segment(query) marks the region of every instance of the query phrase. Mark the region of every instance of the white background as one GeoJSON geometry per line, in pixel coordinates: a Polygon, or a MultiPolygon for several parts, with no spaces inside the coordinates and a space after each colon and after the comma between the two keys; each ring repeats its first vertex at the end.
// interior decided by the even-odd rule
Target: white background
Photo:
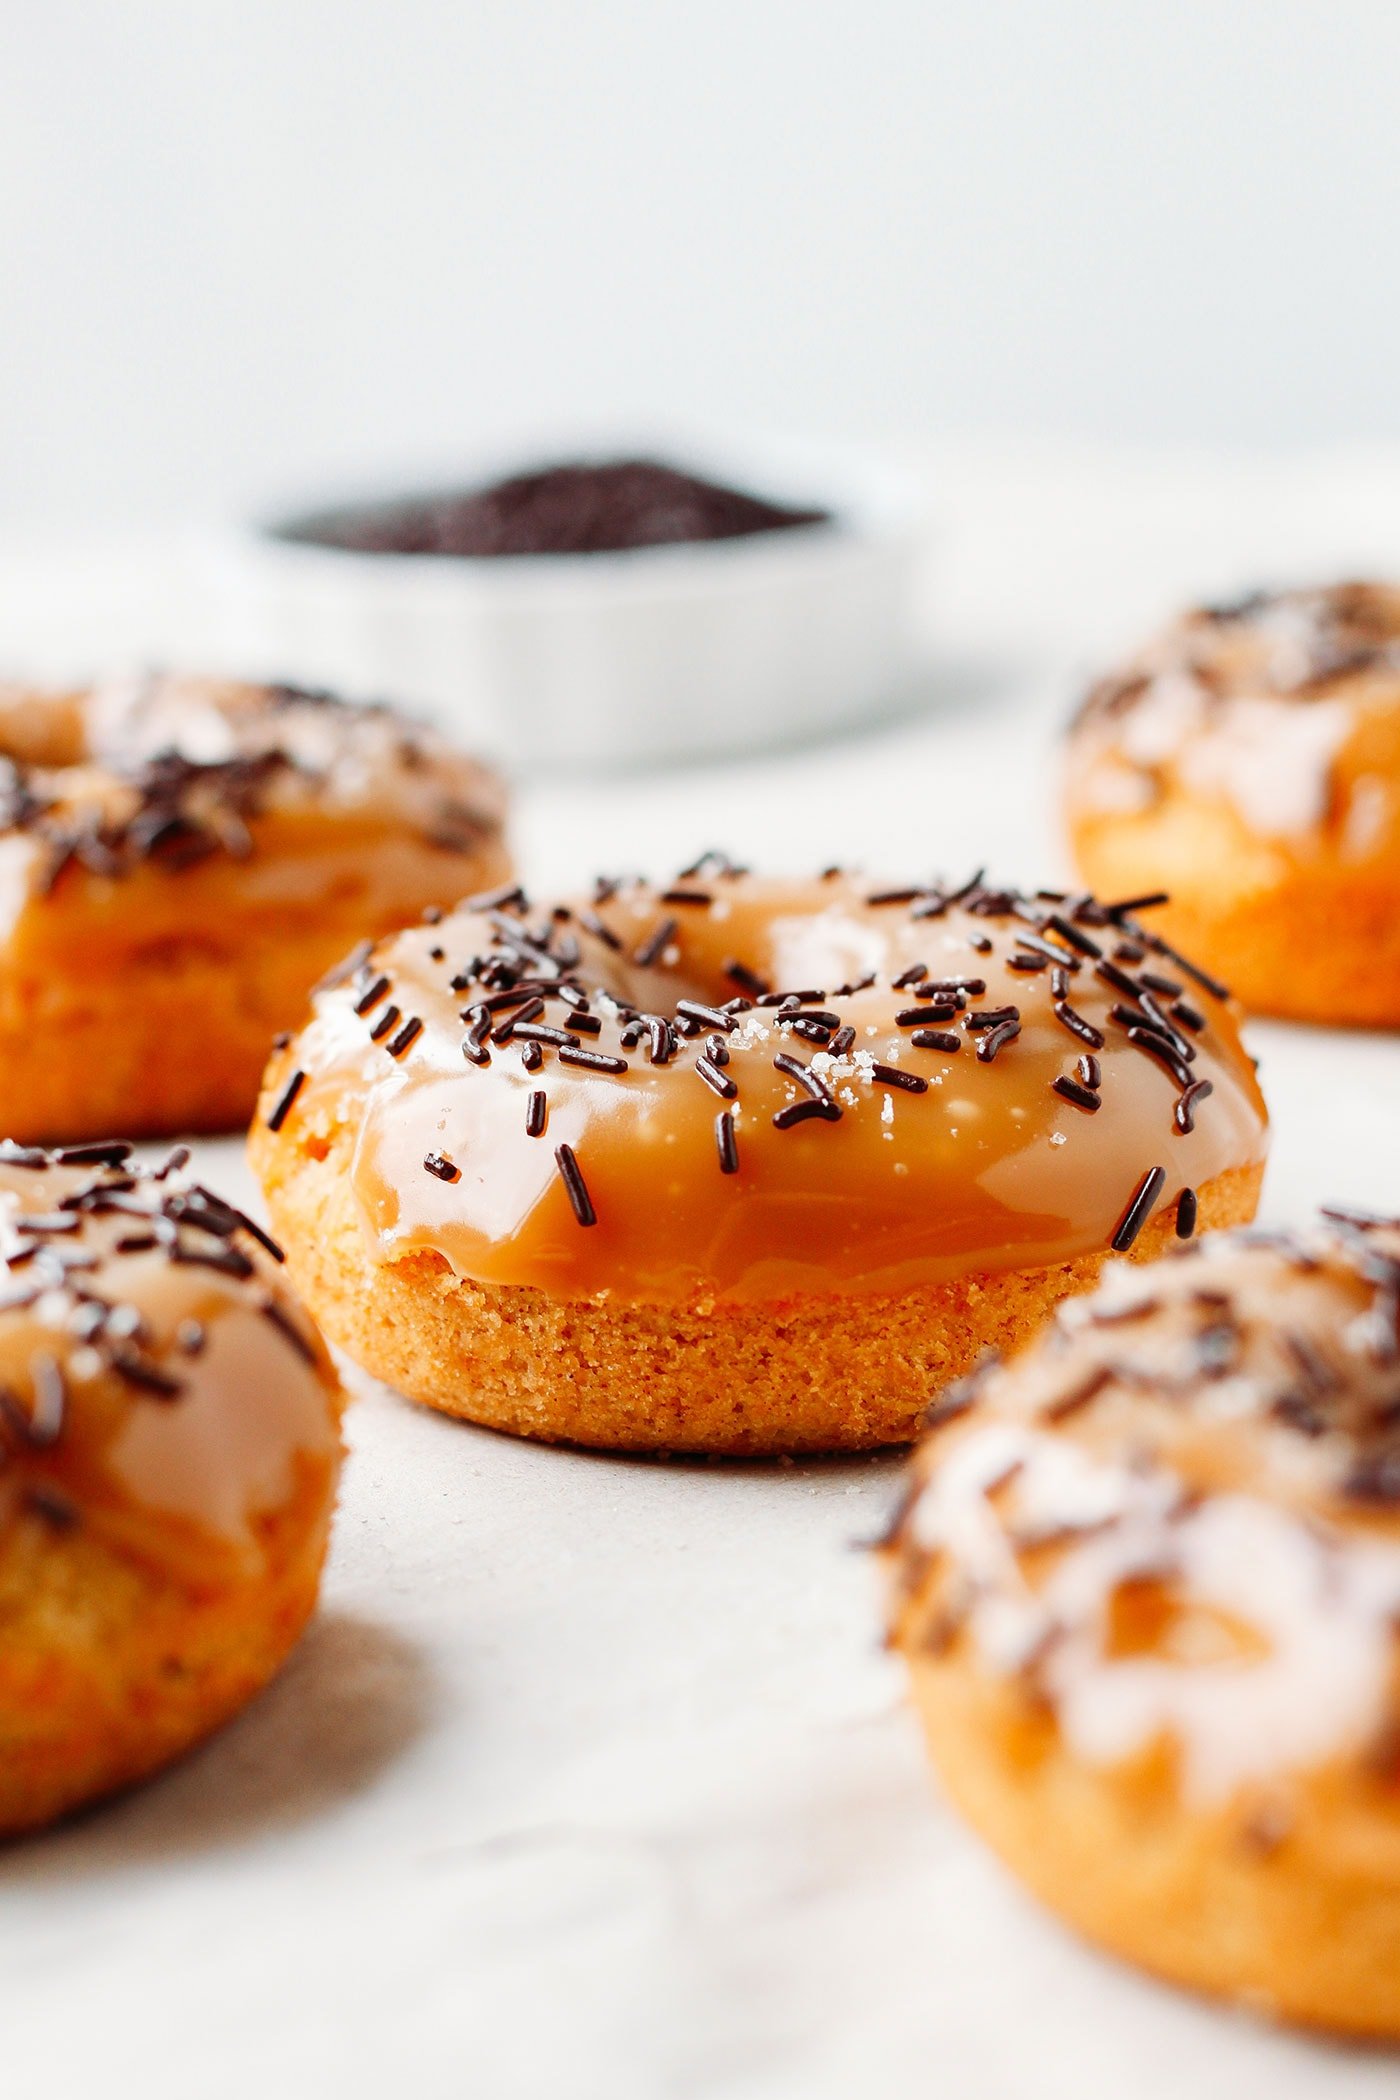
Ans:
{"type": "Polygon", "coordinates": [[[1398,435],[1400,11],[1363,0],[956,0],[121,0],[14,0],[0,39],[0,528],[206,515],[364,468],[446,460],[498,430],[587,419],[759,424],[896,439],[984,430],[1225,446],[1288,446],[1398,435]]]}

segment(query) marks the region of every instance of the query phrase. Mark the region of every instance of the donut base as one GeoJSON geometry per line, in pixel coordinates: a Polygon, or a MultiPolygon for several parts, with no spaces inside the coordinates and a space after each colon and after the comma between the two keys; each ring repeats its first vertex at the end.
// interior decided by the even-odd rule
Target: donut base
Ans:
{"type": "Polygon", "coordinates": [[[1321,841],[1307,854],[1250,834],[1231,810],[1174,796],[1143,816],[1082,816],[1071,823],[1071,842],[1079,872],[1100,896],[1120,896],[1166,889],[1171,902],[1145,915],[1152,928],[1224,981],[1250,1012],[1330,1026],[1400,1028],[1400,867],[1346,862],[1321,841]]]}
{"type": "MultiPolygon", "coordinates": [[[[1108,1255],[1096,1253],[1050,1267],[972,1275],[896,1295],[798,1297],[759,1304],[670,1304],[556,1300],[534,1287],[490,1285],[456,1277],[442,1257],[428,1251],[376,1263],[351,1192],[349,1132],[299,1144],[258,1127],[249,1150],[295,1285],[325,1333],[365,1370],[415,1400],[481,1425],[549,1442],[625,1451],[749,1456],[865,1450],[912,1440],[933,1394],[969,1369],[985,1349],[1009,1349],[1040,1325],[1060,1298],[1092,1288],[1108,1255]]],[[[1200,1230],[1246,1221],[1256,1209],[1263,1166],[1230,1170],[1199,1189],[1200,1230]]],[[[1173,1242],[1171,1214],[1150,1220],[1132,1252],[1147,1260],[1173,1242]]]]}
{"type": "Polygon", "coordinates": [[[1360,2037],[1400,2037],[1400,1797],[1394,1784],[1359,1768],[1330,1768],[1274,1791],[1287,1813],[1269,1833],[1269,1798],[1209,1812],[1183,1804],[1168,1751],[1161,1747],[1117,1768],[1090,1767],[1065,1748],[1052,1716],[1018,1682],[992,1679],[959,1647],[943,1657],[910,1655],[915,1698],[940,1783],[966,1820],[1043,1903],[1098,1945],[1172,1982],[1236,2002],[1269,2017],[1360,2037]]]}
{"type": "Polygon", "coordinates": [[[314,1524],[292,1508],[267,1544],[267,1573],[212,1594],[195,1594],[115,1550],[81,1527],[60,1530],[40,1514],[21,1512],[7,1528],[0,1558],[0,1807],[0,1837],[36,1828],[150,1776],[195,1746],[238,1713],[279,1671],[314,1609],[328,1534],[328,1513],[318,1497],[314,1524]]]}

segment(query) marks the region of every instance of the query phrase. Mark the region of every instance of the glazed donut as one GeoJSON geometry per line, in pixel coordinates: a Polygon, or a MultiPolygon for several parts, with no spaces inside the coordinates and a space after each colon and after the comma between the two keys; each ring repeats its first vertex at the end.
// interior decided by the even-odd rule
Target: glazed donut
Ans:
{"type": "Polygon", "coordinates": [[[250,1147],[295,1277],[327,1333],[375,1375],[448,1412],[528,1435],[606,1447],[735,1453],[864,1448],[911,1436],[933,1381],[1029,1328],[1058,1297],[1091,1284],[1111,1242],[1145,1253],[1193,1224],[1252,1216],[1265,1152],[1265,1111],[1230,1008],[1121,906],[967,885],[882,887],[834,872],[819,881],[760,880],[710,855],[666,888],[603,881],[592,897],[532,912],[514,888],[381,944],[319,998],[314,1019],[271,1063],[250,1147]]]}
{"type": "Polygon", "coordinates": [[[339,1475],[341,1391],[323,1345],[284,1284],[265,1233],[181,1171],[181,1151],[154,1171],[135,1166],[125,1145],[96,1144],[55,1154],[7,1142],[0,1144],[0,1739],[0,1833],[33,1827],[157,1770],[232,1717],[278,1670],[314,1607],[339,1475]]]}
{"type": "Polygon", "coordinates": [[[4,1127],[20,1140],[77,1141],[119,1129],[141,1137],[246,1124],[272,1037],[301,1013],[308,988],[359,931],[380,932],[505,872],[501,789],[493,777],[385,707],[354,707],[313,692],[166,676],[66,694],[0,690],[0,1086],[4,1127]]]}
{"type": "Polygon", "coordinates": [[[1330,1212],[1318,1229],[1296,1234],[1243,1230],[1209,1236],[1146,1268],[1110,1267],[1097,1294],[1067,1304],[1019,1357],[983,1369],[940,1401],[891,1539],[894,1639],[907,1658],[934,1762],[955,1805],[1044,1901],[1093,1939],[1171,1979],[1297,2020],[1358,2033],[1400,2036],[1400,1225],[1330,1212]]]}
{"type": "Polygon", "coordinates": [[[1167,889],[1160,929],[1230,982],[1248,1010],[1325,1023],[1400,1026],[1400,589],[1374,584],[1263,594],[1189,613],[1089,695],[1070,735],[1067,772],[1069,831],[1083,878],[1100,888],[1167,889]]]}

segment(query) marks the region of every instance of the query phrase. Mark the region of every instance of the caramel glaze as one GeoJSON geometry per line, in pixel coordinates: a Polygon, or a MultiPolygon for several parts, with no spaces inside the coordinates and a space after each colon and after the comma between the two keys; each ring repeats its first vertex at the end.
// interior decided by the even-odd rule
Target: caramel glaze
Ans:
{"type": "Polygon", "coordinates": [[[1400,1716],[1400,1221],[1335,1210],[1305,1232],[1241,1230],[1212,1234],[1155,1265],[1109,1267],[1096,1294],[1064,1304],[1030,1347],[1005,1363],[991,1362],[939,1399],[888,1542],[898,1567],[898,1610],[918,1598],[902,1633],[909,1647],[942,1654],[966,1628],[991,1669],[1019,1676],[1072,1727],[1078,1746],[1107,1763],[1145,1746],[1162,1728],[1183,1740],[1197,1787],[1218,1795],[1245,1779],[1375,1751],[1400,1716]],[[1158,1601],[1139,1646],[1121,1644],[1123,1613],[1152,1584],[1158,1601]]]}
{"type": "Polygon", "coordinates": [[[1190,610],[1089,693],[1074,724],[1070,788],[1075,810],[1087,817],[1141,812],[1175,789],[1231,803],[1253,829],[1276,841],[1336,838],[1351,862],[1395,853],[1400,843],[1400,588],[1355,581],[1329,587],[1252,593],[1235,602],[1190,610]]]}
{"type": "Polygon", "coordinates": [[[475,871],[502,867],[503,793],[493,775],[384,706],[352,706],[320,693],[188,677],[159,677],[62,694],[0,689],[0,931],[15,958],[60,939],[67,968],[83,964],[82,945],[103,950],[150,947],[189,936],[189,886],[171,879],[197,867],[212,910],[269,915],[356,898],[371,918],[414,909],[425,892],[451,890],[451,858],[475,871]]]}
{"type": "Polygon", "coordinates": [[[154,1567],[195,1591],[212,1591],[257,1575],[274,1560],[281,1519],[297,1517],[297,1535],[330,1521],[339,1467],[339,1385],[322,1343],[279,1278],[270,1243],[239,1213],[173,1167],[143,1171],[120,1145],[51,1153],[0,1143],[0,1537],[25,1511],[36,1512],[61,1532],[82,1524],[118,1553],[154,1567]]]}
{"type": "Polygon", "coordinates": [[[1151,1169],[1145,1216],[1225,1171],[1262,1162],[1268,1119],[1230,1004],[1161,947],[1130,911],[1042,892],[1033,899],[975,884],[894,889],[838,874],[816,881],[757,879],[712,855],[668,888],[602,882],[594,898],[532,913],[518,893],[470,901],[451,916],[383,942],[318,997],[315,1019],[271,1067],[261,1109],[287,1143],[324,1144],[349,1126],[356,1199],[380,1260],[432,1249],[460,1275],[486,1283],[537,1286],[557,1297],[707,1304],[833,1293],[897,1292],[971,1273],[1048,1265],[1108,1247],[1151,1169]],[[1091,1107],[1053,1091],[1088,1052],[1091,1107]],[[578,1052],[624,1061],[622,1071],[589,1069],[578,1052]],[[1008,1005],[1019,1021],[996,1030],[984,1017],[1008,1005]],[[1183,1088],[1201,1079],[1210,1090],[1179,1110],[1183,1088]],[[951,1038],[950,1048],[918,1043],[925,1026],[951,1038]],[[1091,1043],[1055,1011],[1067,1001],[1091,1043]],[[1153,992],[1142,970],[1180,989],[1153,992]],[[563,1037],[528,1045],[540,1025],[563,1037]]]}

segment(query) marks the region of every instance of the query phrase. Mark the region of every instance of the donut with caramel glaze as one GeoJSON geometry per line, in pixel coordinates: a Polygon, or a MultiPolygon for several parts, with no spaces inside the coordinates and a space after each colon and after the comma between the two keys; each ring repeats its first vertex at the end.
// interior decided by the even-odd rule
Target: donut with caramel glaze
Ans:
{"type": "Polygon", "coordinates": [[[359,933],[383,931],[504,873],[501,787],[488,773],[387,708],[351,706],[319,693],[166,676],[67,693],[0,690],[0,1094],[5,1129],[20,1141],[75,1141],[118,1129],[143,1137],[245,1125],[272,1038],[301,1013],[308,988],[359,933]]]}
{"type": "Polygon", "coordinates": [[[1337,1025],[1400,1027],[1400,588],[1360,583],[1267,594],[1188,613],[1090,694],[1070,735],[1067,771],[1068,829],[1083,878],[1108,892],[1160,888],[1171,893],[1155,925],[1230,982],[1248,1010],[1337,1025]]]}
{"type": "Polygon", "coordinates": [[[1109,1269],[1098,1292],[1066,1305],[1020,1356],[985,1369],[938,1402],[890,1542],[894,1640],[907,1659],[934,1763],[951,1800],[1041,1899],[1095,1941],[1171,1979],[1290,2019],[1359,2034],[1400,2037],[1400,1224],[1334,1212],[1309,1232],[1214,1234],[1148,1267],[1109,1269]]]}
{"type": "Polygon", "coordinates": [[[592,896],[533,911],[517,889],[482,898],[354,957],[298,1038],[272,1059],[250,1147],[294,1276],[326,1332],[374,1375],[445,1411],[527,1435],[614,1448],[744,1453],[865,1448],[911,1436],[932,1384],[1030,1328],[1061,1295],[1090,1286],[1112,1241],[1145,1253],[1193,1224],[1252,1216],[1265,1152],[1265,1111],[1229,1005],[1122,907],[990,888],[759,879],[711,855],[667,887],[604,881],[592,896]]]}
{"type": "Polygon", "coordinates": [[[136,1167],[126,1146],[96,1144],[56,1154],[0,1143],[0,1729],[0,1833],[30,1828],[154,1772],[233,1716],[280,1668],[315,1604],[339,1474],[341,1390],[323,1345],[288,1289],[266,1234],[171,1162],[155,1171],[136,1167]]]}

